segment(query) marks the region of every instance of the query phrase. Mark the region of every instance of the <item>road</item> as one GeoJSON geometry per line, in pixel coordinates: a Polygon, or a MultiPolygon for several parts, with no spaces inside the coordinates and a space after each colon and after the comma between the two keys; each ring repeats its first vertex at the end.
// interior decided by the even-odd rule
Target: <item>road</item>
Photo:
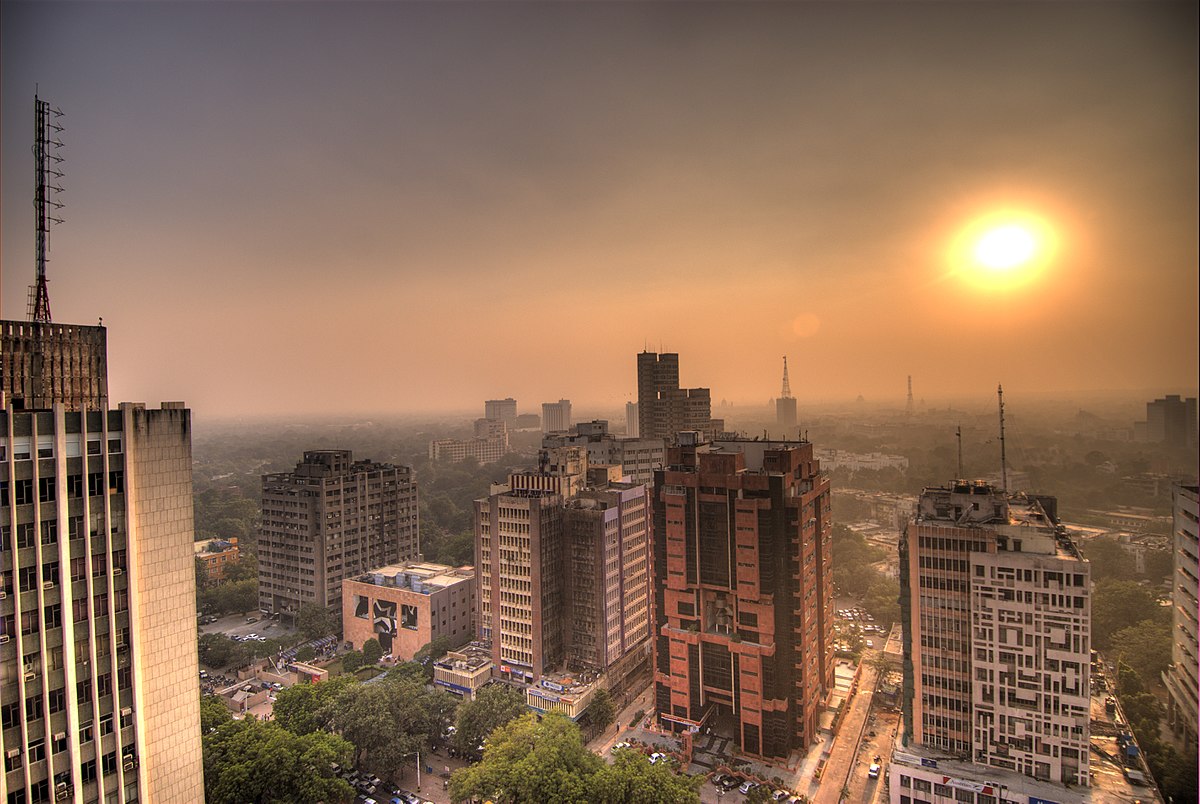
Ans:
{"type": "MultiPolygon", "coordinates": [[[[864,656],[858,688],[854,696],[847,701],[848,710],[838,730],[816,794],[813,798],[814,804],[837,804],[842,798],[841,791],[850,784],[853,774],[858,768],[861,739],[867,731],[867,724],[878,672],[866,662],[864,656]]],[[[865,765],[860,770],[865,779],[867,769],[865,765]]],[[[849,797],[847,801],[862,801],[865,799],[849,797]]]]}

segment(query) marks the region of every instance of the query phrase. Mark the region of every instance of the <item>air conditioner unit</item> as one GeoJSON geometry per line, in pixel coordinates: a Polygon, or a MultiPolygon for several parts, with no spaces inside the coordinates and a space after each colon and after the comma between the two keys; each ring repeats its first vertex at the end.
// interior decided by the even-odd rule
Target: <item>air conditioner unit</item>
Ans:
{"type": "Polygon", "coordinates": [[[132,707],[126,707],[122,708],[120,714],[123,716],[130,716],[132,713],[132,707]]]}
{"type": "Polygon", "coordinates": [[[133,770],[136,764],[131,760],[126,760],[123,764],[123,770],[127,772],[133,770]]]}
{"type": "Polygon", "coordinates": [[[119,567],[114,567],[112,571],[112,575],[115,576],[121,575],[123,573],[123,569],[119,567]]]}
{"type": "Polygon", "coordinates": [[[48,590],[54,588],[54,583],[50,581],[45,581],[42,585],[43,590],[48,590]]]}
{"type": "MultiPolygon", "coordinates": [[[[66,739],[66,732],[60,732],[55,734],[53,739],[56,741],[61,741],[66,739]]],[[[59,784],[65,784],[64,782],[59,784]]]]}
{"type": "Polygon", "coordinates": [[[4,644],[10,641],[11,637],[8,635],[0,635],[0,644],[4,644]]]}
{"type": "Polygon", "coordinates": [[[6,599],[8,593],[3,589],[0,589],[0,600],[6,599]]]}
{"type": "Polygon", "coordinates": [[[72,791],[64,784],[56,785],[55,796],[55,800],[60,801],[67,800],[70,796],[72,791]]]}
{"type": "Polygon", "coordinates": [[[11,759],[15,758],[20,756],[20,748],[14,748],[6,751],[6,758],[11,759]]]}
{"type": "Polygon", "coordinates": [[[32,672],[26,672],[24,675],[24,680],[28,682],[34,680],[36,677],[36,673],[32,672]]]}

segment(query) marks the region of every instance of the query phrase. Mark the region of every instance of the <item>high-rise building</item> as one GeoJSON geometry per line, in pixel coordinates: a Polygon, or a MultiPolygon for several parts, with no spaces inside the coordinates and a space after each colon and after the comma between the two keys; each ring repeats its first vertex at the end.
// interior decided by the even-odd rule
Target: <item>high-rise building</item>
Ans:
{"type": "Polygon", "coordinates": [[[570,428],[572,423],[571,408],[571,402],[566,399],[561,399],[555,403],[542,403],[542,430],[547,433],[551,432],[564,431],[570,428]]]}
{"type": "Polygon", "coordinates": [[[502,679],[530,683],[540,681],[549,672],[566,667],[610,673],[610,687],[615,687],[647,659],[649,580],[649,526],[645,485],[588,477],[587,451],[579,445],[542,449],[536,469],[510,474],[509,482],[475,504],[477,576],[479,580],[480,637],[490,643],[494,662],[502,679]]]}
{"type": "Polygon", "coordinates": [[[797,401],[791,394],[786,355],[783,359],[783,372],[782,389],[780,397],[775,400],[776,414],[776,423],[783,437],[786,438],[797,425],[797,401]]]}
{"type": "Polygon", "coordinates": [[[543,437],[542,448],[551,448],[571,445],[586,447],[589,466],[605,465],[619,467],[621,479],[649,484],[653,481],[653,472],[663,465],[665,447],[662,441],[657,439],[623,438],[608,433],[608,423],[605,419],[575,424],[568,432],[548,433],[543,437]]]}
{"type": "Polygon", "coordinates": [[[504,399],[486,400],[484,418],[486,419],[503,421],[509,428],[513,427],[517,416],[517,404],[515,399],[510,397],[504,399]]]}
{"type": "Polygon", "coordinates": [[[4,755],[0,800],[12,803],[59,800],[119,802],[200,801],[204,796],[197,675],[190,413],[181,403],[165,403],[157,410],[129,402],[107,411],[106,337],[104,328],[0,321],[0,599],[0,754],[4,755]]]}
{"type": "Polygon", "coordinates": [[[509,451],[508,427],[504,419],[475,419],[474,426],[474,437],[470,439],[439,439],[430,442],[429,455],[431,460],[438,461],[459,462],[469,457],[481,464],[494,463],[504,457],[509,451]]]}
{"type": "Polygon", "coordinates": [[[341,613],[342,581],[381,566],[418,558],[418,492],[411,468],[366,460],[355,461],[350,450],[306,451],[293,472],[269,474],[262,477],[262,523],[258,543],[259,605],[264,612],[278,613],[290,621],[304,604],[315,604],[341,613]]]}
{"type": "Polygon", "coordinates": [[[1172,579],[1173,635],[1172,663],[1163,676],[1168,693],[1168,722],[1176,733],[1185,735],[1187,743],[1195,745],[1197,737],[1197,712],[1199,708],[1197,669],[1200,664],[1200,649],[1198,645],[1198,619],[1200,612],[1197,580],[1200,576],[1200,563],[1198,559],[1198,517],[1200,510],[1197,485],[1177,485],[1173,491],[1173,534],[1174,572],[1172,579]]]}
{"type": "Polygon", "coordinates": [[[904,634],[904,730],[909,744],[935,750],[979,765],[1016,772],[1045,782],[1082,787],[1089,786],[1090,628],[1090,568],[1058,522],[1055,498],[1010,494],[981,482],[958,481],[946,488],[926,488],[920,497],[916,518],[910,522],[900,541],[901,605],[904,634]]]}
{"type": "Polygon", "coordinates": [[[626,437],[637,438],[640,436],[638,406],[637,402],[627,402],[625,407],[626,433],[626,437]]]}
{"type": "Polygon", "coordinates": [[[677,434],[684,431],[697,431],[714,438],[723,427],[723,423],[712,419],[710,390],[706,388],[680,389],[679,384],[679,354],[641,352],[637,357],[639,437],[659,439],[673,444],[677,434]]]}
{"type": "Polygon", "coordinates": [[[819,717],[834,686],[832,630],[834,618],[831,573],[831,495],[828,477],[822,474],[809,442],[735,440],[706,443],[695,433],[681,433],[679,445],[668,449],[666,468],[656,472],[653,497],[656,716],[664,727],[680,732],[713,724],[732,726],[736,746],[744,753],[777,759],[807,746],[816,738],[819,717]]]}
{"type": "Polygon", "coordinates": [[[1197,447],[1197,401],[1195,397],[1183,399],[1178,395],[1169,395],[1147,403],[1147,419],[1145,425],[1145,440],[1152,443],[1164,443],[1175,446],[1197,447]]]}

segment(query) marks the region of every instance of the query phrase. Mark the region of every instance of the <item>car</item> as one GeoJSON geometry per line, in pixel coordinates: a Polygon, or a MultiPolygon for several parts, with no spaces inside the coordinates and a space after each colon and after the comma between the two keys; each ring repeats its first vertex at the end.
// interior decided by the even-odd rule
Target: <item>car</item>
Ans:
{"type": "Polygon", "coordinates": [[[738,787],[742,780],[736,776],[729,775],[721,782],[720,786],[727,791],[731,790],[738,787]]]}
{"type": "Polygon", "coordinates": [[[873,762],[870,766],[868,772],[868,777],[872,779],[877,779],[880,774],[881,766],[877,763],[873,762]]]}
{"type": "Polygon", "coordinates": [[[869,648],[874,648],[874,644],[873,640],[869,639],[868,638],[865,642],[866,647],[869,648]]]}
{"type": "Polygon", "coordinates": [[[710,781],[713,785],[718,787],[722,786],[723,782],[728,778],[725,774],[718,773],[711,777],[710,781]]]}
{"type": "Polygon", "coordinates": [[[651,764],[655,764],[666,759],[666,755],[659,752],[655,752],[650,755],[649,760],[651,764]]]}
{"type": "Polygon", "coordinates": [[[256,617],[250,616],[252,617],[247,617],[245,621],[248,624],[252,624],[258,622],[258,618],[256,617]]]}
{"type": "Polygon", "coordinates": [[[625,749],[631,748],[632,744],[627,741],[623,741],[615,744],[612,750],[625,749]]]}
{"type": "Polygon", "coordinates": [[[748,794],[759,787],[759,784],[750,780],[745,780],[738,789],[742,794],[748,794]]]}
{"type": "Polygon", "coordinates": [[[780,788],[776,790],[771,797],[773,801],[780,802],[786,800],[789,796],[789,792],[785,789],[780,788]]]}

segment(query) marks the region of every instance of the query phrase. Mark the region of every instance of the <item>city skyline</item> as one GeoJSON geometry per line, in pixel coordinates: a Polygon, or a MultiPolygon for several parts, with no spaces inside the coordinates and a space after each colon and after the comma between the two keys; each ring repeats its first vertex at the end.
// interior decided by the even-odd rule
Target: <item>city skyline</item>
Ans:
{"type": "Polygon", "coordinates": [[[1195,10],[1182,4],[755,5],[37,4],[3,4],[3,318],[24,319],[25,289],[34,279],[32,104],[34,91],[65,111],[66,222],[50,232],[49,293],[55,321],[108,326],[112,399],[184,399],[204,417],[290,413],[423,412],[511,394],[527,410],[566,397],[580,409],[616,408],[637,397],[632,351],[670,351],[686,356],[681,386],[711,388],[714,401],[764,402],[778,393],[780,354],[809,379],[793,389],[802,410],[815,399],[904,399],[905,377],[915,377],[917,399],[962,397],[1001,380],[1009,392],[1026,396],[1094,390],[1195,394],[1197,362],[1195,10]],[[1035,283],[985,288],[954,273],[946,257],[972,223],[1006,209],[1034,215],[1052,229],[1055,246],[1035,283]],[[529,369],[476,345],[533,326],[554,336],[520,341],[529,369]],[[982,349],[990,353],[989,377],[945,368],[972,363],[982,349]],[[338,395],[312,394],[314,373],[338,395]]]}

